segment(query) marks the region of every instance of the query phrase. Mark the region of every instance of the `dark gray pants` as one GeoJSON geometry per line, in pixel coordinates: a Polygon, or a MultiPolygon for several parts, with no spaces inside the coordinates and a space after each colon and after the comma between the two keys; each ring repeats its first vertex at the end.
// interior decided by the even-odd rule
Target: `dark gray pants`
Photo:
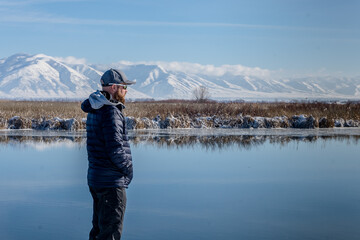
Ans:
{"type": "Polygon", "coordinates": [[[93,215],[92,224],[93,226],[89,236],[89,240],[120,240],[122,232],[123,226],[123,222],[126,205],[126,193],[125,188],[99,188],[89,187],[93,200],[93,215]]]}

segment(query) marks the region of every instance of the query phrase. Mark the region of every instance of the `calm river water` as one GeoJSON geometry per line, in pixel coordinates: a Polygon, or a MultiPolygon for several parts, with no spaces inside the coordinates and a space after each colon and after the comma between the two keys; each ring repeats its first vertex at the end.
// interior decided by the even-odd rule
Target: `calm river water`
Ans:
{"type": "MultiPolygon", "coordinates": [[[[170,240],[182,239],[207,240],[270,239],[274,240],[291,239],[360,239],[360,160],[359,156],[360,129],[338,129],[334,130],[210,130],[144,131],[130,132],[134,164],[134,178],[127,192],[128,202],[125,219],[123,240],[170,240]]],[[[84,133],[16,131],[2,131],[0,137],[0,239],[7,240],[86,240],[91,227],[92,201],[86,184],[87,158],[84,133]]]]}

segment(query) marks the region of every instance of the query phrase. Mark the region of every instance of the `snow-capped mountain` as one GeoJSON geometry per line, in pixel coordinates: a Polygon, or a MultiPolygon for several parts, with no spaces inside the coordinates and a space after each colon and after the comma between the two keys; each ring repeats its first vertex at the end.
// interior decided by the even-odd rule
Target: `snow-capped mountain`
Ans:
{"type": "Polygon", "coordinates": [[[184,99],[189,99],[193,97],[192,92],[196,87],[203,86],[207,87],[213,99],[254,99],[258,100],[285,99],[360,99],[360,77],[347,78],[343,77],[315,77],[293,78],[275,78],[269,70],[245,67],[240,65],[226,65],[219,67],[208,65],[172,62],[137,63],[121,62],[108,65],[88,65],[84,63],[76,63],[42,54],[33,55],[17,54],[0,60],[0,99],[84,99],[93,91],[100,88],[99,80],[104,71],[111,67],[123,70],[129,79],[136,79],[137,83],[129,88],[127,98],[184,99]]]}
{"type": "MultiPolygon", "coordinates": [[[[4,99],[62,99],[66,100],[86,98],[93,91],[100,88],[100,84],[99,80],[103,72],[95,69],[85,64],[70,64],[56,58],[42,54],[33,55],[21,54],[17,54],[1,60],[0,61],[0,98],[4,99]]],[[[148,98],[148,96],[133,89],[129,91],[129,97],[134,97],[139,96],[143,98],[148,98]]]]}
{"type": "MultiPolygon", "coordinates": [[[[273,77],[270,71],[256,68],[249,68],[238,65],[228,65],[220,67],[206,66],[197,64],[181,63],[167,63],[159,62],[155,64],[139,64],[124,62],[120,62],[111,65],[111,67],[122,69],[130,79],[137,79],[137,84],[133,88],[150,96],[156,99],[163,98],[172,98],[183,99],[192,97],[192,92],[196,87],[201,86],[207,87],[212,98],[217,99],[247,99],[251,100],[298,99],[360,99],[360,76],[355,78],[337,77],[315,77],[291,78],[277,78],[273,77]]],[[[104,70],[110,66],[96,66],[95,68],[104,70]]]]}

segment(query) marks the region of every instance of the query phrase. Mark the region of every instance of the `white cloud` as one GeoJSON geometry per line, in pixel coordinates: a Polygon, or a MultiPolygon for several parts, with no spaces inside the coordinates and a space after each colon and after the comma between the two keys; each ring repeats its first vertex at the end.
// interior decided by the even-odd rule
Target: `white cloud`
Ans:
{"type": "MultiPolygon", "coordinates": [[[[44,12],[32,11],[21,9],[21,8],[14,10],[13,5],[29,5],[41,3],[48,3],[48,1],[42,0],[30,0],[26,1],[19,1],[15,2],[11,1],[6,1],[0,2],[0,22],[9,23],[31,23],[54,24],[82,25],[101,26],[146,26],[159,27],[163,26],[172,27],[207,27],[236,28],[263,29],[290,31],[306,31],[345,32],[354,31],[354,29],[349,30],[341,28],[306,27],[302,26],[272,25],[251,24],[237,23],[209,22],[180,22],[158,21],[130,21],[102,19],[88,18],[69,17],[56,15],[44,12]]],[[[51,0],[51,2],[81,2],[87,0],[51,0]]]]}
{"type": "Polygon", "coordinates": [[[86,64],[87,62],[88,61],[84,58],[78,58],[71,56],[69,56],[64,58],[62,57],[53,57],[57,60],[68,64],[86,64]]]}
{"type": "Polygon", "coordinates": [[[243,75],[260,77],[264,78],[269,77],[274,72],[267,69],[263,69],[258,67],[248,67],[241,65],[223,65],[219,66],[209,65],[203,65],[198,63],[180,62],[165,62],[159,61],[137,62],[121,61],[116,65],[120,65],[124,67],[133,65],[137,64],[154,65],[158,65],[167,71],[181,72],[185,72],[191,74],[203,75],[220,77],[228,74],[238,76],[243,75]]]}

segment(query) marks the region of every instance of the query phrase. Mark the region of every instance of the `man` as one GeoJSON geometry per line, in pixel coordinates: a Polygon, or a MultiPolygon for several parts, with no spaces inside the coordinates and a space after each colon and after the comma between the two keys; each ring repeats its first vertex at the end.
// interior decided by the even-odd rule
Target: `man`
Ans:
{"type": "Polygon", "coordinates": [[[121,238],[126,202],[126,194],[125,190],[131,182],[133,175],[133,170],[131,152],[127,134],[125,118],[122,111],[125,107],[125,96],[127,92],[127,86],[135,83],[135,81],[129,81],[123,72],[114,69],[110,69],[103,74],[101,78],[102,91],[97,91],[91,94],[89,98],[82,103],[81,107],[83,111],[88,113],[86,125],[88,161],[89,161],[87,178],[89,187],[93,200],[93,212],[92,227],[89,238],[91,240],[117,240],[121,238]]]}

